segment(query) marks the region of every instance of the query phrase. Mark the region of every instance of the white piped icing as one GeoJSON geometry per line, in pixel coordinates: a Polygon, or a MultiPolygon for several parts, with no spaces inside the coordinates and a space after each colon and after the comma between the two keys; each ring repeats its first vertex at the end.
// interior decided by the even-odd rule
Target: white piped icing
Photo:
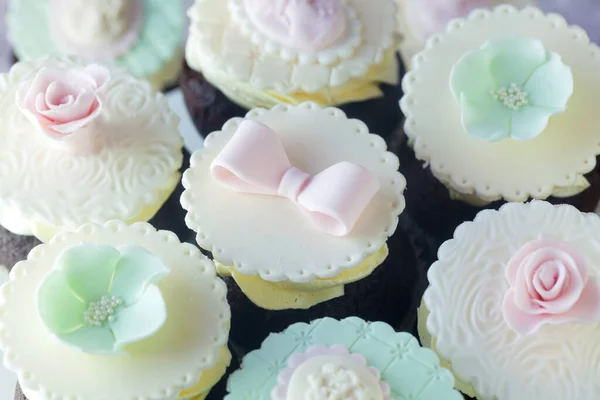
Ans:
{"type": "MultiPolygon", "coordinates": [[[[510,6],[500,6],[492,10],[476,10],[465,19],[457,19],[450,23],[445,34],[435,35],[428,40],[426,48],[412,59],[412,69],[403,79],[404,98],[399,102],[406,117],[404,130],[413,146],[416,157],[430,167],[433,174],[459,198],[475,198],[481,203],[502,199],[509,201],[525,201],[529,198],[544,199],[550,196],[567,197],[577,194],[590,186],[584,176],[596,167],[596,156],[600,154],[600,115],[595,108],[600,90],[600,47],[591,43],[582,28],[568,26],[564,18],[554,14],[543,14],[539,9],[529,8],[519,10],[510,6]],[[570,66],[574,79],[574,91],[565,112],[552,118],[542,134],[529,141],[507,140],[498,143],[486,142],[466,134],[461,124],[460,108],[452,96],[449,81],[451,68],[465,54],[479,47],[489,40],[507,34],[533,37],[541,41],[546,49],[560,54],[564,63],[570,66]]],[[[517,101],[506,98],[508,106],[517,106],[517,101]]]]}
{"type": "Polygon", "coordinates": [[[313,93],[328,87],[337,87],[366,74],[371,67],[383,61],[387,50],[396,44],[395,0],[344,0],[348,26],[344,36],[330,48],[314,53],[296,51],[269,40],[254,27],[244,10],[243,0],[198,0],[188,13],[192,22],[186,50],[186,60],[191,67],[211,76],[218,70],[223,76],[220,80],[249,82],[258,89],[274,90],[280,93],[292,93],[298,91],[313,93]]]}
{"type": "Polygon", "coordinates": [[[83,0],[69,1],[69,3],[61,3],[60,0],[53,0],[50,4],[51,9],[58,8],[60,12],[56,12],[57,20],[53,22],[59,25],[62,30],[74,41],[83,44],[91,45],[109,42],[118,39],[127,29],[133,18],[134,4],[140,1],[114,0],[83,0]]]}
{"type": "Polygon", "coordinates": [[[296,370],[290,379],[287,400],[320,400],[324,399],[365,400],[383,400],[384,396],[378,380],[367,366],[355,361],[348,357],[338,356],[320,356],[308,360],[296,370]]]}
{"type": "Polygon", "coordinates": [[[316,228],[311,220],[300,212],[295,204],[283,197],[250,195],[233,191],[217,182],[211,175],[210,164],[232,137],[243,118],[235,118],[227,122],[221,131],[214,132],[207,137],[203,148],[192,155],[190,168],[184,174],[182,182],[186,189],[181,200],[183,206],[188,212],[185,223],[198,234],[196,238],[201,247],[212,252],[215,261],[225,266],[234,266],[236,271],[244,275],[258,275],[266,281],[277,282],[285,280],[304,284],[318,278],[331,278],[362,263],[365,259],[379,250],[396,229],[399,215],[404,209],[405,203],[403,194],[406,184],[405,178],[398,172],[399,162],[395,155],[387,151],[385,143],[381,137],[369,133],[365,124],[357,120],[349,119],[340,109],[322,108],[313,103],[304,103],[298,106],[279,105],[270,110],[254,109],[245,117],[261,122],[277,132],[292,165],[313,175],[339,162],[346,161],[360,165],[377,177],[380,188],[365,209],[349,235],[340,237],[334,236],[316,228]]]}
{"type": "Polygon", "coordinates": [[[38,132],[17,106],[15,94],[22,82],[31,79],[42,66],[75,67],[83,64],[73,60],[49,58],[18,63],[8,73],[0,76],[0,118],[3,128],[0,132],[0,224],[19,234],[34,234],[43,240],[48,240],[51,235],[47,231],[72,230],[87,222],[103,223],[116,218],[128,221],[151,218],[173,190],[179,179],[183,144],[178,129],[179,119],[171,110],[164,96],[153,91],[148,83],[133,77],[124,70],[118,69],[111,70],[111,80],[107,85],[101,115],[96,119],[100,125],[102,144],[98,153],[85,156],[77,156],[50,146],[46,137],[38,132]]]}
{"type": "Polygon", "coordinates": [[[26,260],[19,263],[13,268],[9,281],[0,288],[0,348],[4,353],[4,364],[18,375],[24,394],[31,400],[67,400],[80,399],[91,400],[122,399],[151,400],[177,400],[182,391],[195,385],[205,372],[217,365],[220,352],[227,343],[230,323],[230,310],[226,298],[226,285],[216,275],[214,264],[200,253],[196,246],[179,242],[175,234],[165,231],[158,231],[146,223],[127,224],[115,220],[102,225],[88,224],[81,227],[75,232],[59,234],[49,243],[34,248],[26,260]],[[158,283],[168,311],[168,318],[160,330],[153,336],[128,347],[128,356],[108,356],[87,354],[56,340],[37,316],[35,292],[40,282],[51,269],[56,259],[64,249],[83,242],[120,246],[127,243],[141,246],[161,258],[172,271],[158,283]],[[81,376],[93,378],[102,385],[91,385],[89,379],[76,379],[81,376]]]}
{"type": "Polygon", "coordinates": [[[137,41],[142,25],[144,1],[139,0],[50,0],[49,6],[48,19],[49,26],[57,46],[62,53],[93,59],[116,57],[128,51],[137,41]]]}
{"type": "Polygon", "coordinates": [[[432,265],[428,274],[430,285],[422,299],[430,313],[426,322],[427,330],[435,341],[435,348],[441,359],[449,362],[456,377],[460,382],[472,385],[479,400],[580,399],[600,399],[600,323],[569,322],[543,325],[535,332],[519,336],[505,321],[503,315],[503,300],[510,286],[505,274],[505,267],[513,255],[524,245],[542,235],[550,235],[575,246],[585,257],[588,263],[590,276],[600,277],[600,217],[591,213],[582,213],[569,205],[553,206],[547,202],[535,201],[530,203],[505,205],[498,211],[482,211],[473,222],[467,222],[457,228],[453,238],[440,247],[437,262],[432,265]]]}

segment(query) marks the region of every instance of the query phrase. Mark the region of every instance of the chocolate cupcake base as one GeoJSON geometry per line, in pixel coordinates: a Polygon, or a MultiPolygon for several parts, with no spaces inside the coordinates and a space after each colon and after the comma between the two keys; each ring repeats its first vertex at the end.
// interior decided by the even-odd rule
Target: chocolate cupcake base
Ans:
{"type": "MultiPolygon", "coordinates": [[[[430,168],[425,168],[423,162],[417,158],[403,136],[402,143],[399,148],[400,171],[407,179],[407,189],[405,193],[406,203],[406,211],[411,217],[436,243],[436,248],[445,241],[452,238],[455,229],[463,222],[473,220],[477,213],[485,209],[497,209],[507,202],[502,200],[492,202],[482,207],[475,206],[459,200],[452,199],[448,188],[433,175],[430,168]]],[[[584,212],[594,212],[600,200],[600,157],[597,157],[597,167],[585,176],[591,186],[577,195],[566,198],[550,197],[545,200],[553,204],[569,204],[584,212]]]]}
{"type": "Polygon", "coordinates": [[[24,236],[15,234],[7,230],[0,226],[0,265],[6,266],[10,270],[18,262],[27,258],[27,256],[32,249],[41,243],[38,239],[32,236],[24,236]]]}
{"type": "Polygon", "coordinates": [[[225,278],[228,288],[228,300],[232,312],[230,340],[233,351],[238,352],[237,356],[241,357],[249,351],[258,348],[264,339],[271,333],[281,332],[291,324],[299,322],[309,322],[315,319],[326,317],[341,319],[355,315],[367,321],[381,321],[389,324],[398,330],[414,332],[416,319],[416,310],[425,287],[423,270],[417,259],[413,245],[404,231],[400,227],[388,241],[389,254],[385,261],[368,277],[357,282],[345,285],[345,295],[319,304],[305,310],[290,309],[273,311],[262,309],[251,302],[232,278],[225,278]]]}
{"type": "MultiPolygon", "coordinates": [[[[214,131],[220,130],[229,119],[236,117],[244,117],[250,111],[238,105],[230,100],[204,77],[202,73],[191,69],[188,64],[184,61],[183,71],[180,80],[180,84],[189,113],[198,131],[203,137],[214,131]]],[[[336,106],[345,112],[348,117],[361,120],[368,126],[371,132],[379,135],[386,139],[390,152],[395,150],[397,143],[397,132],[403,121],[403,117],[397,104],[403,93],[400,83],[395,86],[384,84],[380,85],[384,96],[364,101],[344,104],[336,106]]],[[[402,62],[398,56],[399,78],[403,77],[405,70],[402,62]]]]}
{"type": "MultiPolygon", "coordinates": [[[[184,190],[180,179],[178,183],[171,195],[158,211],[148,222],[158,230],[167,230],[176,234],[180,241],[196,244],[195,237],[195,233],[189,229],[185,223],[186,212],[181,205],[180,200],[184,190]]],[[[180,171],[182,173],[190,167],[190,155],[185,149],[183,152],[183,162],[180,171]]]]}

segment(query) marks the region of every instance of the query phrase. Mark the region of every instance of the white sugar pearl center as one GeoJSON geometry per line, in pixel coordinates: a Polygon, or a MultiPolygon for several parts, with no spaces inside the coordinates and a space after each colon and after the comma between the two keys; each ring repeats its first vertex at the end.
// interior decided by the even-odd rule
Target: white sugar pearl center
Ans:
{"type": "Polygon", "coordinates": [[[114,296],[110,297],[104,296],[98,301],[94,301],[90,302],[88,308],[84,313],[84,320],[88,325],[101,327],[108,322],[114,322],[115,318],[114,314],[117,309],[123,305],[123,301],[120,297],[114,296]]]}
{"type": "Polygon", "coordinates": [[[528,93],[515,83],[513,83],[507,87],[502,87],[497,90],[489,90],[492,97],[500,102],[507,108],[514,111],[518,111],[523,107],[529,104],[528,101],[528,93]]]}

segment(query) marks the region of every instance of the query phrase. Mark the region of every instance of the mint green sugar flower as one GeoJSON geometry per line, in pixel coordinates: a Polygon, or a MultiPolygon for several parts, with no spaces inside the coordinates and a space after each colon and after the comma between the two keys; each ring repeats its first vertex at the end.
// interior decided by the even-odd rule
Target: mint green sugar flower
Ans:
{"type": "Polygon", "coordinates": [[[127,345],[149,337],[158,331],[166,321],[167,315],[166,306],[160,290],[153,284],[168,275],[169,269],[160,259],[139,246],[131,245],[116,248],[106,245],[85,243],[68,248],[59,255],[52,269],[42,281],[36,292],[36,300],[39,316],[51,333],[64,343],[88,353],[99,354],[116,354],[124,352],[123,348],[127,345]]]}
{"type": "Polygon", "coordinates": [[[531,140],[543,132],[551,115],[565,111],[568,100],[573,92],[573,78],[570,67],[564,64],[558,54],[546,51],[542,43],[535,38],[516,36],[505,36],[488,41],[480,48],[464,55],[452,68],[450,79],[451,90],[461,109],[461,118],[463,127],[468,134],[487,141],[497,141],[509,138],[520,140],[531,140]]]}

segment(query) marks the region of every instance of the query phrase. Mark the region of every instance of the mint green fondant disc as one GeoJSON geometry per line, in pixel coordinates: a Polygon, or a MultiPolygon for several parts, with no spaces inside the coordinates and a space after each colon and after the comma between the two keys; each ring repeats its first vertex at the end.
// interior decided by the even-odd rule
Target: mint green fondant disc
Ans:
{"type": "Polygon", "coordinates": [[[459,400],[464,397],[454,389],[454,378],[448,370],[440,366],[440,360],[430,349],[422,348],[413,336],[404,332],[397,332],[390,326],[382,322],[368,323],[358,318],[352,317],[340,321],[329,318],[319,319],[310,324],[300,323],[294,324],[281,333],[270,335],[263,343],[260,349],[250,353],[244,358],[241,369],[232,374],[228,382],[228,394],[224,400],[271,400],[271,390],[277,386],[277,378],[280,371],[286,367],[288,358],[293,354],[305,352],[309,347],[317,344],[326,346],[343,345],[352,353],[359,353],[365,357],[368,365],[377,368],[381,373],[381,380],[391,386],[391,400],[459,400]]]}
{"type": "MultiPolygon", "coordinates": [[[[116,64],[127,69],[134,75],[141,78],[147,78],[159,72],[171,61],[177,56],[182,43],[186,22],[186,18],[183,0],[144,0],[144,13],[141,31],[136,42],[130,49],[115,60],[116,64]]],[[[62,55],[57,48],[50,30],[49,13],[50,0],[11,0],[7,14],[8,34],[15,54],[20,60],[35,59],[48,55],[57,56],[62,55]]]]}

